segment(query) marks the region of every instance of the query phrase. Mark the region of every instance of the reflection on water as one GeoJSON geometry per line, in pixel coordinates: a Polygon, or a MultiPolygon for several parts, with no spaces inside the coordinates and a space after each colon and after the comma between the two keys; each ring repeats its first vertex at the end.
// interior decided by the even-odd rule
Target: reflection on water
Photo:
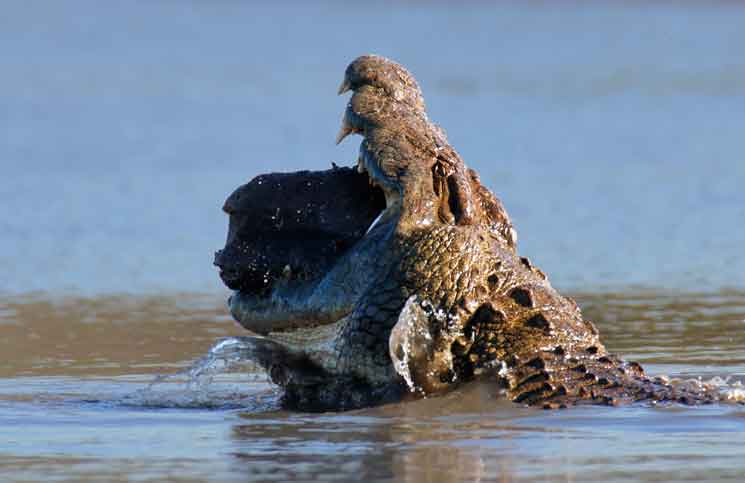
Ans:
{"type": "Polygon", "coordinates": [[[530,479],[569,481],[605,481],[622,478],[700,481],[721,478],[737,478],[745,469],[742,464],[742,450],[731,444],[745,435],[741,420],[745,415],[742,410],[715,408],[620,409],[594,408],[548,413],[515,408],[474,393],[479,388],[467,388],[454,396],[455,405],[446,400],[422,401],[403,406],[391,406],[344,416],[249,415],[245,423],[234,427],[237,455],[244,464],[242,471],[256,479],[272,476],[280,480],[295,478],[325,480],[335,477],[344,480],[354,475],[367,479],[392,479],[398,481],[482,481],[530,479]],[[467,400],[477,400],[479,405],[469,404],[467,400]],[[691,468],[690,461],[696,461],[697,467],[691,468]]]}
{"type": "Polygon", "coordinates": [[[241,333],[224,310],[224,301],[212,296],[158,296],[139,298],[112,296],[97,298],[41,298],[30,296],[5,299],[0,306],[0,326],[3,336],[0,340],[0,351],[4,356],[0,366],[0,376],[73,375],[115,375],[125,373],[154,373],[183,366],[186,354],[195,354],[208,349],[217,337],[241,333]]]}
{"type": "Polygon", "coordinates": [[[333,95],[347,61],[366,51],[388,55],[410,67],[421,83],[433,119],[445,127],[455,147],[504,202],[519,231],[522,249],[561,287],[574,287],[589,317],[596,321],[610,349],[643,363],[651,373],[723,381],[733,391],[745,377],[745,292],[718,287],[745,287],[745,165],[743,161],[745,8],[739,2],[514,2],[184,2],[40,2],[4,2],[0,23],[0,440],[0,480],[322,480],[471,481],[554,480],[742,480],[745,473],[745,413],[742,406],[587,408],[550,412],[521,408],[497,399],[489,385],[470,386],[440,398],[340,414],[307,415],[281,411],[276,390],[259,373],[227,370],[208,351],[218,339],[244,333],[229,320],[210,255],[223,244],[227,220],[219,209],[226,195],[253,175],[272,170],[322,169],[356,160],[358,143],[332,144],[346,100],[333,95]],[[626,290],[638,284],[677,291],[626,290]],[[105,296],[124,292],[149,296],[105,296]]]}
{"type": "MultiPolygon", "coordinates": [[[[0,348],[3,352],[0,383],[0,474],[15,478],[42,479],[57,475],[114,479],[161,478],[178,472],[194,479],[305,480],[487,481],[540,480],[685,479],[739,478],[745,471],[742,446],[731,443],[745,438],[745,411],[742,406],[582,408],[551,412],[520,407],[498,398],[497,389],[487,384],[471,384],[443,397],[337,414],[288,413],[280,409],[276,390],[250,366],[236,365],[240,339],[230,339],[208,351],[221,338],[241,335],[242,330],[228,320],[223,299],[187,294],[155,297],[47,298],[4,299],[0,304],[0,348]]],[[[650,371],[688,378],[726,378],[733,389],[745,379],[742,349],[745,345],[745,292],[725,291],[703,294],[631,291],[600,294],[574,294],[588,315],[595,320],[610,349],[642,362],[650,371]]]]}

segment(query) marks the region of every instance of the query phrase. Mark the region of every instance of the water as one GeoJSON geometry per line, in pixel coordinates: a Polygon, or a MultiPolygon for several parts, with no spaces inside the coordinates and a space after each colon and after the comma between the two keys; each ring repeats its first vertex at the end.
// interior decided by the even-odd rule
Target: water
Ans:
{"type": "MultiPolygon", "coordinates": [[[[735,404],[693,408],[677,407],[582,408],[551,412],[520,407],[500,399],[495,388],[485,384],[467,386],[444,397],[337,414],[307,414],[282,411],[278,394],[264,376],[236,363],[235,353],[245,349],[238,339],[229,339],[208,353],[217,340],[242,334],[227,318],[220,299],[184,295],[168,297],[100,297],[55,303],[33,297],[3,301],[0,323],[5,337],[0,342],[5,361],[0,368],[0,473],[7,479],[46,480],[55,476],[112,480],[169,478],[234,480],[317,480],[358,478],[405,481],[480,480],[610,480],[631,477],[646,479],[740,479],[745,472],[741,443],[745,434],[745,407],[735,404]]],[[[642,293],[574,294],[598,324],[610,348],[642,362],[652,373],[708,381],[726,377],[728,390],[738,390],[745,381],[742,347],[745,343],[745,292],[723,292],[707,295],[652,294],[642,293]]]]}
{"type": "Polygon", "coordinates": [[[233,188],[262,171],[318,169],[355,160],[358,140],[332,144],[346,100],[334,95],[347,62],[363,52],[375,52],[404,62],[420,80],[433,119],[443,125],[456,148],[504,202],[518,229],[520,250],[548,273],[556,287],[575,295],[612,350],[639,361],[652,373],[721,382],[735,395],[745,379],[745,190],[745,62],[745,6],[732,2],[699,2],[474,3],[464,7],[445,2],[286,3],[254,2],[22,2],[4,1],[0,25],[0,434],[0,480],[94,479],[105,480],[359,479],[412,481],[465,480],[692,480],[745,478],[744,409],[736,404],[699,408],[592,408],[555,412],[522,409],[496,399],[491,387],[469,386],[447,397],[341,414],[309,415],[280,411],[277,391],[249,366],[230,367],[230,356],[209,359],[209,350],[221,338],[243,336],[224,309],[225,292],[211,263],[213,251],[223,245],[227,222],[219,207],[233,188]]]}

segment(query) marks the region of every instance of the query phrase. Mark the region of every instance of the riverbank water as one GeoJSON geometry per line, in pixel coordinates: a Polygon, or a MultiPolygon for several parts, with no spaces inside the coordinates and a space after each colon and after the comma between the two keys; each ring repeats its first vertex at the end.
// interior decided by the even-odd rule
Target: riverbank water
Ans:
{"type": "Polygon", "coordinates": [[[513,2],[456,4],[449,2],[100,2],[77,0],[65,2],[5,1],[0,19],[0,410],[0,480],[304,480],[437,481],[744,480],[745,412],[741,406],[589,408],[550,412],[522,408],[500,400],[488,385],[469,386],[445,397],[339,414],[288,413],[279,409],[277,391],[249,366],[197,374],[191,370],[221,338],[243,335],[224,308],[227,295],[212,264],[213,252],[223,245],[228,221],[220,206],[232,189],[259,173],[351,165],[356,158],[357,142],[332,143],[347,99],[334,95],[348,61],[367,51],[389,56],[409,67],[422,86],[432,119],[441,124],[464,159],[503,201],[518,230],[520,251],[547,273],[556,287],[577,298],[612,350],[642,363],[651,373],[716,382],[736,395],[745,379],[745,160],[745,63],[745,7],[735,2],[513,2]]]}

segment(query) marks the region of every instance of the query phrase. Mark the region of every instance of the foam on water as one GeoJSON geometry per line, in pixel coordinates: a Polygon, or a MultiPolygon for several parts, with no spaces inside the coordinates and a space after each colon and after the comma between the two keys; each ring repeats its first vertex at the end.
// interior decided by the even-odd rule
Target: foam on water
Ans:
{"type": "Polygon", "coordinates": [[[738,376],[730,375],[725,377],[716,376],[707,380],[700,378],[688,380],[686,382],[692,383],[701,387],[714,390],[718,392],[722,401],[745,404],[745,386],[742,380],[738,376]]]}

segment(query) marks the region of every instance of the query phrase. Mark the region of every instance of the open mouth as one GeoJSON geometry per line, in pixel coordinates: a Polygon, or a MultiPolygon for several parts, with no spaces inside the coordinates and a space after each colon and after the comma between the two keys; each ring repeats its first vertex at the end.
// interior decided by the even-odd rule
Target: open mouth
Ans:
{"type": "Polygon", "coordinates": [[[261,298],[269,297],[273,289],[281,285],[285,289],[302,288],[320,280],[340,257],[366,235],[386,210],[386,196],[381,188],[368,177],[361,162],[356,169],[348,167],[319,171],[307,171],[261,175],[235,190],[227,199],[223,209],[230,217],[226,246],[215,254],[214,264],[220,268],[220,276],[226,286],[243,294],[261,298]]]}

